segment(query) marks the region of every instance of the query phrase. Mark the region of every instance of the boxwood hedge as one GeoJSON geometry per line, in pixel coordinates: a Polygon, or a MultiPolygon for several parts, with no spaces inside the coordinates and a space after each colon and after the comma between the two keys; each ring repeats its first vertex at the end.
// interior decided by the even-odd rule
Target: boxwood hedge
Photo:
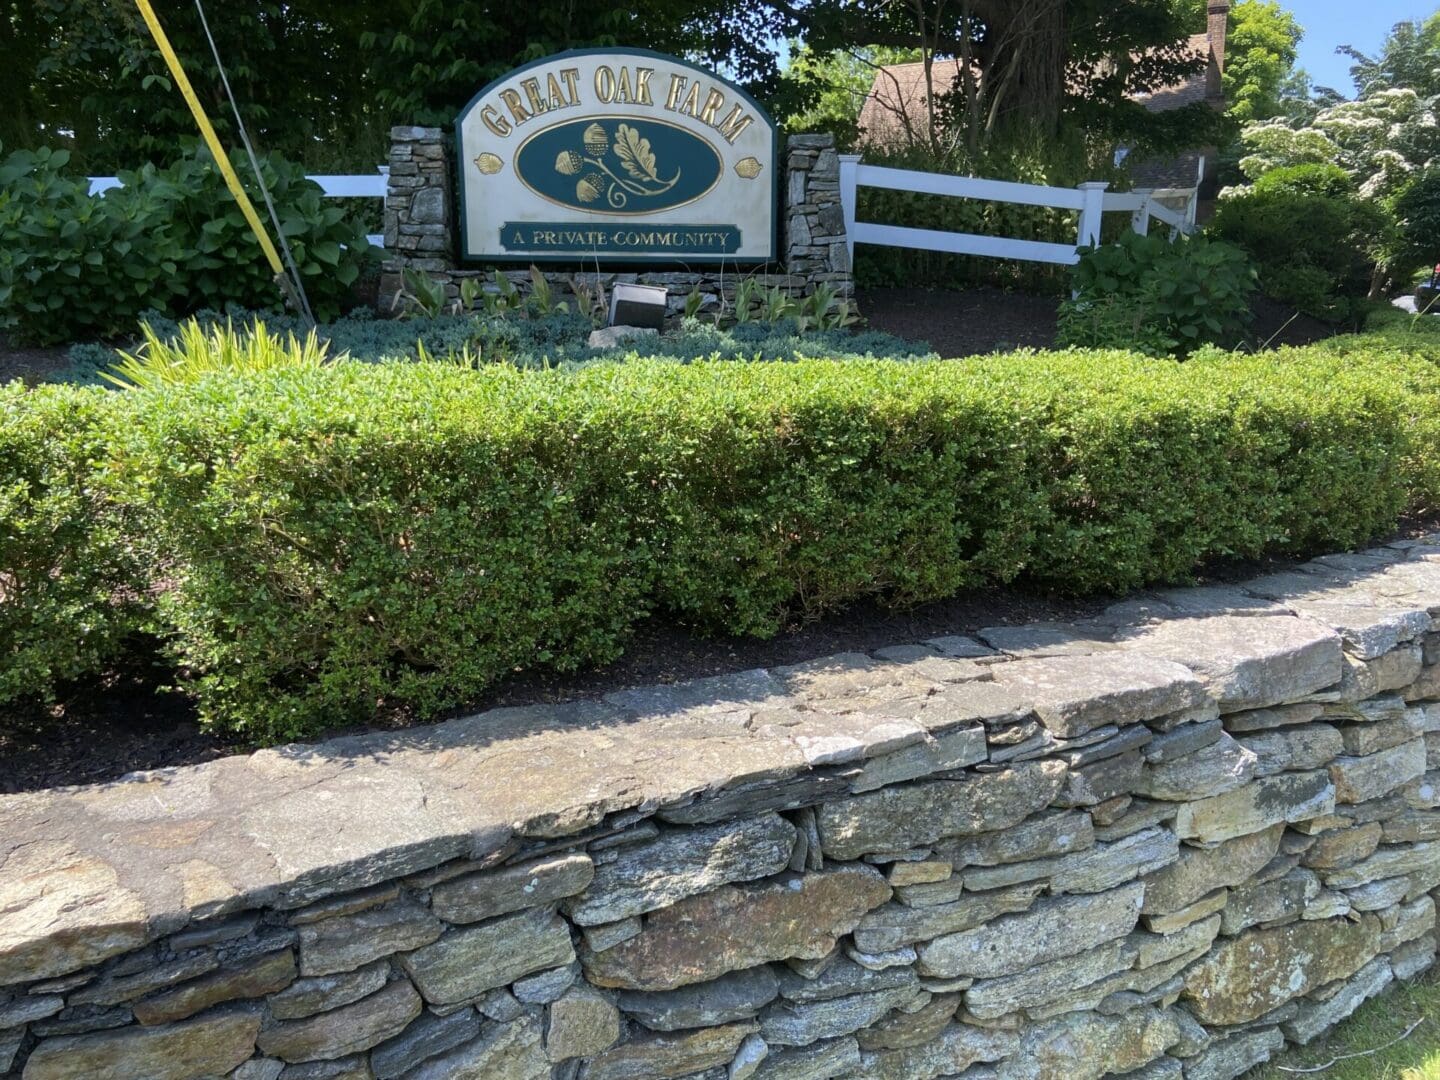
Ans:
{"type": "Polygon", "coordinates": [[[1205,558],[1347,547],[1391,529],[1402,513],[1432,504],[1437,484],[1437,368],[1425,345],[1359,338],[1253,356],[1202,352],[1185,365],[1117,352],[1022,353],[964,361],[626,362],[566,372],[351,363],[242,380],[213,378],[188,388],[111,394],[73,386],[4,390],[0,486],[11,506],[41,507],[0,521],[0,697],[37,691],[103,663],[110,619],[119,599],[141,597],[208,722],[268,742],[397,709],[427,717],[463,703],[517,667],[569,668],[617,656],[634,624],[659,609],[716,632],[760,635],[863,595],[905,604],[1019,578],[1079,594],[1183,579],[1205,558]]]}

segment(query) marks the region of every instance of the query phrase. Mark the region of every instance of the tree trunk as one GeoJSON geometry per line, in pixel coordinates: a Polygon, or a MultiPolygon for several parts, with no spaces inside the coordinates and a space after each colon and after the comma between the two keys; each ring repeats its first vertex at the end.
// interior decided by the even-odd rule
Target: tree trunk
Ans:
{"type": "Polygon", "coordinates": [[[1057,131],[1065,86],[1066,32],[1064,0],[974,0],[972,8],[985,25],[984,39],[977,50],[984,68],[990,131],[1009,126],[1027,126],[1047,135],[1057,131]]]}

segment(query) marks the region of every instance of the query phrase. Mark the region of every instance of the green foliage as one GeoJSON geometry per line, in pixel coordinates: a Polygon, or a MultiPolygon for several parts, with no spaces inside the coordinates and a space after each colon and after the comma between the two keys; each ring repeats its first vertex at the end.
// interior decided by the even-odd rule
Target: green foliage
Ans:
{"type": "MultiPolygon", "coordinates": [[[[89,197],[87,179],[69,174],[67,151],[14,151],[0,163],[0,329],[20,340],[47,343],[131,332],[141,312],[155,310],[174,315],[232,304],[253,308],[274,302],[278,294],[261,249],[207,151],[184,157],[162,170],[150,165],[119,175],[124,185],[99,196],[89,197]]],[[[294,165],[272,156],[260,160],[282,227],[318,319],[334,318],[361,270],[373,256],[363,232],[294,165]]],[[[241,177],[251,176],[249,162],[237,157],[234,162],[241,177]]],[[[260,200],[253,178],[247,187],[260,200]]]]}
{"type": "MultiPolygon", "coordinates": [[[[136,312],[130,288],[116,288],[115,270],[106,259],[124,239],[115,236],[117,222],[102,211],[103,202],[89,198],[86,178],[66,175],[70,153],[42,148],[36,152],[16,151],[0,162],[0,330],[19,338],[43,342],[64,340],[69,325],[106,334],[117,325],[133,326],[136,312]]],[[[136,263],[131,264],[145,286],[159,268],[136,263]]]]}
{"type": "Polygon", "coordinates": [[[1160,357],[1173,355],[1180,343],[1153,319],[1157,299],[1155,283],[1142,281],[1135,291],[1099,295],[1092,299],[1068,298],[1061,303],[1058,313],[1057,340],[1064,347],[1130,350],[1147,356],[1160,357]]]}
{"type": "Polygon", "coordinates": [[[1390,207],[1394,222],[1394,241],[1387,255],[1387,266],[1393,275],[1404,277],[1423,267],[1428,268],[1440,261],[1440,165],[1425,170],[1413,178],[1394,199],[1390,207]]]}
{"type": "MultiPolygon", "coordinates": [[[[921,356],[929,347],[876,331],[850,332],[855,317],[849,304],[819,289],[798,314],[773,324],[758,319],[722,328],[708,319],[682,319],[679,328],[660,336],[626,341],[621,348],[595,349],[584,343],[593,323],[585,314],[559,312],[547,317],[516,318],[511,315],[443,315],[433,318],[419,315],[403,320],[378,319],[363,309],[320,328],[321,340],[332,356],[342,353],[364,362],[399,361],[469,355],[522,368],[570,367],[631,356],[687,362],[715,357],[779,361],[802,357],[921,356]],[[829,300],[823,318],[818,314],[820,302],[829,300]]],[[[198,313],[194,319],[206,330],[233,324],[241,335],[263,324],[276,334],[304,336],[308,331],[297,317],[278,313],[198,313]]],[[[65,381],[83,385],[105,385],[103,373],[119,359],[117,351],[88,343],[70,349],[72,367],[65,381]]],[[[162,342],[179,342],[186,324],[149,312],[144,321],[162,342]]]]}
{"type": "Polygon", "coordinates": [[[824,132],[834,135],[841,149],[853,146],[860,135],[859,121],[861,109],[875,81],[877,67],[922,60],[920,48],[863,47],[858,49],[841,48],[822,56],[808,46],[792,41],[789,61],[784,77],[793,99],[804,106],[784,117],[788,129],[797,132],[824,132]]]}
{"type": "Polygon", "coordinates": [[[1024,353],[959,362],[807,359],[783,364],[630,360],[569,371],[343,362],[112,394],[75,388],[5,389],[0,437],[23,451],[0,453],[0,489],[14,506],[46,506],[0,516],[4,574],[38,565],[5,606],[5,684],[14,694],[101,662],[109,651],[64,628],[109,617],[117,596],[149,598],[183,680],[210,724],[268,742],[388,713],[427,717],[464,703],[518,667],[570,668],[615,657],[637,621],[659,608],[712,632],[761,634],[864,596],[902,605],[1018,578],[1077,593],[1184,579],[1202,558],[1348,547],[1384,531],[1440,494],[1440,347],[1360,338],[1254,356],[1200,350],[1183,366],[1120,352],[1024,353]]]}
{"type": "MultiPolygon", "coordinates": [[[[622,43],[713,61],[763,92],[776,84],[778,62],[770,43],[793,30],[776,7],[714,0],[645,0],[626,7],[550,2],[503,4],[482,0],[411,0],[403,4],[317,0],[207,0],[208,21],[250,132],[260,146],[303,161],[311,172],[369,172],[386,158],[391,123],[448,124],[478,88],[516,66],[564,49],[622,43]]],[[[6,0],[0,4],[0,103],[0,137],[10,146],[35,146],[62,136],[90,174],[108,174],[149,160],[168,165],[195,137],[195,125],[133,3],[113,0],[6,0]]],[[[165,30],[226,145],[235,145],[233,121],[194,4],[157,4],[165,30]]]]}
{"type": "Polygon", "coordinates": [[[119,361],[100,377],[124,389],[138,389],[177,384],[189,384],[215,373],[244,376],[282,368],[315,368],[329,362],[328,343],[321,344],[313,327],[301,342],[292,331],[284,338],[270,333],[261,319],[237,333],[228,318],[223,328],[213,324],[207,329],[193,319],[180,323],[177,338],[160,338],[149,324],[142,325],[143,343],[135,353],[118,351],[119,361]]]}
{"type": "Polygon", "coordinates": [[[143,571],[163,573],[158,566],[142,567],[133,540],[141,532],[130,515],[101,494],[99,481],[109,447],[102,433],[110,396],[52,386],[28,391],[18,381],[0,387],[0,705],[21,697],[50,698],[63,681],[104,671],[120,657],[131,634],[141,629],[146,620],[143,571]]]}
{"type": "Polygon", "coordinates": [[[443,283],[433,278],[427,273],[407,266],[402,269],[401,290],[397,292],[393,306],[401,310],[401,317],[406,318],[418,315],[425,318],[434,319],[446,314],[455,313],[443,283]]]}
{"type": "Polygon", "coordinates": [[[1343,46],[1336,50],[1353,60],[1350,73],[1359,97],[1384,91],[1402,88],[1413,90],[1425,98],[1440,94],[1440,11],[1422,21],[1402,20],[1394,25],[1375,54],[1369,55],[1352,46],[1343,46]]]}
{"type": "Polygon", "coordinates": [[[1440,154],[1440,131],[1434,98],[1422,95],[1410,86],[1376,90],[1352,101],[1341,100],[1328,104],[1313,114],[1290,121],[1281,119],[1247,125],[1240,135],[1248,155],[1239,160],[1240,171],[1253,180],[1278,167],[1315,163],[1339,166],[1354,180],[1363,198],[1378,200],[1394,194],[1415,173],[1440,154]]]}
{"type": "Polygon", "coordinates": [[[1127,231],[1116,242],[1083,249],[1071,277],[1078,298],[1061,309],[1060,339],[1067,343],[1126,347],[1149,353],[1159,353],[1165,342],[1174,342],[1172,350],[1183,356],[1204,344],[1233,344],[1238,340],[1248,317],[1255,273],[1244,253],[1234,246],[1199,236],[1178,236],[1172,241],[1159,234],[1143,236],[1127,231]],[[1127,340],[1123,335],[1127,326],[1135,327],[1135,338],[1127,340]]]}
{"type": "Polygon", "coordinates": [[[1318,319],[1353,324],[1363,310],[1379,244],[1388,224],[1375,204],[1347,195],[1306,194],[1304,185],[1339,186],[1333,170],[1322,166],[1303,166],[1281,171],[1281,178],[1220,199],[1208,233],[1246,250],[1257,264],[1261,288],[1269,296],[1318,319]]]}
{"type": "Polygon", "coordinates": [[[1283,112],[1282,94],[1286,81],[1291,77],[1303,31],[1294,13],[1282,7],[1278,0],[1242,0],[1230,10],[1223,81],[1228,114],[1235,120],[1243,123],[1275,117],[1283,112]]]}
{"type": "Polygon", "coordinates": [[[1253,192],[1260,195],[1279,194],[1294,196],[1316,196],[1328,198],[1352,198],[1356,196],[1356,185],[1354,179],[1342,168],[1329,164],[1310,163],[1276,168],[1258,177],[1252,186],[1253,192]]]}

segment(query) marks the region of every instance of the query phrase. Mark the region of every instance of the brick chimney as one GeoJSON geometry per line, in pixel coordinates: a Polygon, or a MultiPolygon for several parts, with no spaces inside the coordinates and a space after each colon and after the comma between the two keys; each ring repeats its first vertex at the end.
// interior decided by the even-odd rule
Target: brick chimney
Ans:
{"type": "Polygon", "coordinates": [[[1225,65],[1228,18],[1231,5],[1229,0],[1209,0],[1207,8],[1207,35],[1209,50],[1206,77],[1206,98],[1214,107],[1224,108],[1224,96],[1222,77],[1225,65]]]}

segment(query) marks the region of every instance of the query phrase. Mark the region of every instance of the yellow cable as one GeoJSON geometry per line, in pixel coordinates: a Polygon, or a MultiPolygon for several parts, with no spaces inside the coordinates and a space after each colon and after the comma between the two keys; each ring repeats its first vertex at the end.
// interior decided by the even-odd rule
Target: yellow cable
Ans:
{"type": "Polygon", "coordinates": [[[274,274],[278,276],[284,275],[281,260],[254,207],[244,190],[215,131],[203,109],[175,53],[148,0],[135,0],[144,19],[201,131],[203,137],[221,171],[227,185],[261,246],[274,274]]]}

